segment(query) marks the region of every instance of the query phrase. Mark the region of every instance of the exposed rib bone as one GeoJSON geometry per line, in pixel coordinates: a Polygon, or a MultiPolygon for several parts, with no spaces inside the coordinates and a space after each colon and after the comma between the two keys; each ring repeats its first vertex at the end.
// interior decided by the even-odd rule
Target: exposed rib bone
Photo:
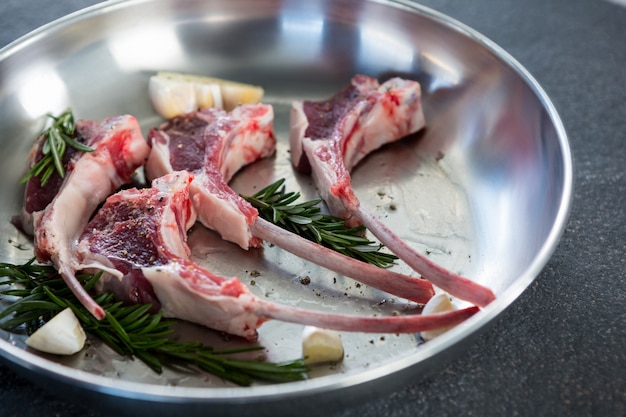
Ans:
{"type": "Polygon", "coordinates": [[[252,339],[257,338],[257,329],[264,322],[270,319],[343,331],[358,332],[393,333],[414,333],[459,324],[477,312],[476,306],[450,312],[427,315],[387,316],[368,317],[322,312],[303,309],[272,303],[255,296],[236,278],[228,278],[216,275],[188,260],[179,259],[162,266],[155,266],[142,269],[144,276],[152,285],[160,301],[165,316],[175,317],[202,324],[208,327],[252,339]]]}
{"type": "Polygon", "coordinates": [[[364,262],[359,261],[317,244],[283,229],[259,217],[250,227],[254,235],[279,247],[284,248],[299,257],[348,277],[351,277],[362,283],[400,297],[420,303],[426,303],[434,294],[434,289],[428,281],[393,272],[364,262]]]}
{"type": "Polygon", "coordinates": [[[363,224],[393,253],[406,263],[410,267],[437,286],[452,295],[471,302],[479,306],[484,307],[495,299],[493,292],[489,289],[467,278],[445,269],[419,253],[394,233],[368,210],[360,204],[355,207],[349,207],[350,212],[356,217],[362,220],[363,224]]]}

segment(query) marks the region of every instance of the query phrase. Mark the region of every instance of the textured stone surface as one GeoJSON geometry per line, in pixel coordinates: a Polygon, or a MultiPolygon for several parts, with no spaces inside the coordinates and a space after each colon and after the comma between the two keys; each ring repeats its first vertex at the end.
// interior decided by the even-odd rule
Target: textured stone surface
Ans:
{"type": "MultiPolygon", "coordinates": [[[[550,96],[562,118],[570,138],[576,170],[574,203],[570,220],[558,249],[541,275],[495,325],[453,361],[443,365],[441,371],[376,400],[335,413],[329,417],[418,416],[626,416],[626,122],[626,9],[614,3],[594,0],[529,0],[522,2],[511,0],[429,0],[422,3],[471,26],[505,49],[530,71],[550,96]]],[[[53,416],[64,417],[101,416],[96,409],[80,407],[59,399],[0,365],[0,416],[53,416]]],[[[3,0],[0,4],[0,46],[41,25],[96,1],[90,0],[57,0],[43,4],[36,0],[3,0]]]]}

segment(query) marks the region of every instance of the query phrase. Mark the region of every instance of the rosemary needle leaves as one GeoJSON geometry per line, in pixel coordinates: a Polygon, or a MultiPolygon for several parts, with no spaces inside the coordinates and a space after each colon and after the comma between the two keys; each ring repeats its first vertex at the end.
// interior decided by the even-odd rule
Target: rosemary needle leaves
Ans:
{"type": "MultiPolygon", "coordinates": [[[[173,331],[174,320],[164,319],[160,313],[150,314],[150,305],[121,305],[110,292],[101,294],[94,298],[106,311],[106,318],[100,321],[94,318],[73,295],[55,269],[51,266],[37,264],[32,260],[22,265],[0,263],[0,289],[0,298],[15,299],[5,310],[0,312],[0,328],[10,331],[17,331],[22,327],[29,335],[59,312],[67,307],[71,308],[85,330],[97,337],[118,353],[138,358],[159,374],[165,366],[176,366],[190,370],[195,367],[242,386],[250,386],[254,381],[285,382],[305,379],[308,369],[300,359],[278,363],[237,359],[224,355],[264,349],[260,346],[226,350],[215,350],[198,342],[178,342],[168,337],[173,331]]],[[[87,290],[91,290],[101,274],[82,274],[78,278],[87,290]]]]}
{"type": "Polygon", "coordinates": [[[252,196],[241,196],[256,208],[262,218],[298,235],[353,258],[381,267],[390,267],[398,258],[394,255],[380,251],[384,246],[371,241],[364,236],[365,226],[350,228],[346,227],[343,219],[327,214],[322,213],[318,205],[322,202],[321,198],[297,204],[292,204],[302,196],[296,192],[286,192],[284,185],[285,179],[280,179],[252,196]]]}
{"type": "Polygon", "coordinates": [[[68,146],[83,152],[92,152],[94,149],[81,143],[76,140],[76,126],[73,114],[70,109],[67,109],[58,116],[47,115],[52,120],[52,124],[42,132],[41,136],[44,141],[41,150],[42,156],[21,179],[21,183],[25,183],[30,179],[38,176],[43,187],[55,171],[63,179],[65,175],[65,168],[62,160],[68,146]]]}

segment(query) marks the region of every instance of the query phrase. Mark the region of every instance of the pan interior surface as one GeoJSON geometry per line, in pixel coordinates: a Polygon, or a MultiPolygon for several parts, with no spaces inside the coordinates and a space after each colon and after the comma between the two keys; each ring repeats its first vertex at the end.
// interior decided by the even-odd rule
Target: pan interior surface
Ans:
{"type": "MultiPolygon", "coordinates": [[[[206,75],[259,85],[265,89],[265,102],[274,106],[277,155],[245,168],[231,183],[235,190],[248,195],[282,177],[288,190],[301,191],[304,199],[318,198],[310,178],[294,173],[289,161],[288,128],[291,101],[327,98],[360,73],[383,79],[398,75],[421,82],[427,127],[423,132],[387,146],[366,158],[353,172],[353,185],[360,199],[404,239],[442,265],[493,289],[498,299],[468,321],[431,342],[423,343],[417,335],[343,333],[346,356],[341,364],[316,367],[306,381],[284,384],[260,384],[247,388],[235,387],[209,375],[192,375],[169,369],[159,376],[140,363],[117,355],[96,340],[85,352],[66,359],[36,354],[25,347],[23,336],[0,332],[0,355],[31,376],[69,384],[101,398],[119,397],[133,404],[211,404],[250,412],[260,402],[284,404],[302,397],[345,392],[344,402],[357,400],[375,387],[383,392],[427,371],[436,371],[440,358],[451,356],[510,305],[536,277],[556,247],[568,215],[572,190],[572,165],[566,135],[556,111],[539,85],[513,58],[479,34],[457,22],[412,3],[356,0],[297,1],[260,0],[200,1],[148,0],[107,2],[59,20],[32,33],[0,51],[0,139],[3,145],[0,210],[2,216],[0,250],[3,262],[21,263],[33,257],[31,240],[12,227],[11,218],[20,212],[23,189],[18,185],[30,147],[44,126],[47,113],[57,114],[70,106],[78,118],[101,120],[112,115],[133,114],[145,130],[162,122],[153,109],[147,93],[149,77],[160,70],[206,75]]],[[[312,265],[274,247],[246,252],[224,242],[211,232],[196,225],[188,236],[193,259],[220,274],[240,277],[254,293],[279,303],[353,314],[392,314],[419,311],[418,306],[312,265]]],[[[277,361],[299,358],[302,326],[269,321],[261,328],[259,341],[268,360],[277,361]]],[[[179,337],[222,347],[245,343],[225,340],[223,335],[188,324],[178,326],[179,337]]],[[[394,269],[410,275],[411,271],[400,262],[394,269]]]]}

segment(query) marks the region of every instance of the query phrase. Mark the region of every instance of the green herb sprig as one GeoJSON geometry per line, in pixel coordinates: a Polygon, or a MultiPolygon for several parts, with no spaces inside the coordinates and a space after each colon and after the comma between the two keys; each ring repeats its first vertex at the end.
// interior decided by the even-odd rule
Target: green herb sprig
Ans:
{"type": "MultiPolygon", "coordinates": [[[[96,320],[76,299],[52,266],[38,265],[33,260],[21,265],[0,263],[0,293],[0,298],[15,298],[16,300],[0,313],[0,328],[13,332],[23,328],[29,335],[64,308],[71,308],[85,330],[94,335],[120,354],[138,358],[159,374],[166,365],[189,369],[198,368],[240,385],[247,386],[258,380],[274,382],[287,382],[305,379],[308,369],[300,359],[278,363],[237,359],[225,355],[250,351],[263,350],[262,346],[255,346],[225,350],[215,350],[198,342],[179,342],[170,338],[175,320],[164,319],[160,313],[150,314],[150,305],[140,305],[124,306],[109,293],[104,293],[95,297],[95,301],[103,307],[106,313],[105,320],[96,320]]],[[[89,292],[100,278],[100,274],[82,274],[78,278],[89,292]]]]}
{"type": "Polygon", "coordinates": [[[73,114],[70,109],[67,109],[58,116],[46,115],[52,120],[52,124],[41,133],[44,142],[42,148],[43,157],[23,176],[20,182],[25,183],[30,179],[38,176],[43,187],[55,171],[63,179],[65,175],[65,170],[62,160],[68,146],[83,152],[92,152],[94,149],[81,143],[75,139],[76,131],[76,126],[73,114]]]}
{"type": "Polygon", "coordinates": [[[302,196],[297,192],[285,192],[284,179],[280,179],[251,196],[241,196],[256,208],[262,218],[303,237],[348,256],[381,267],[389,267],[398,259],[395,255],[381,251],[384,245],[371,241],[362,234],[366,230],[364,225],[351,228],[345,226],[345,220],[322,212],[319,206],[322,200],[316,199],[302,203],[292,204],[302,196]]]}

